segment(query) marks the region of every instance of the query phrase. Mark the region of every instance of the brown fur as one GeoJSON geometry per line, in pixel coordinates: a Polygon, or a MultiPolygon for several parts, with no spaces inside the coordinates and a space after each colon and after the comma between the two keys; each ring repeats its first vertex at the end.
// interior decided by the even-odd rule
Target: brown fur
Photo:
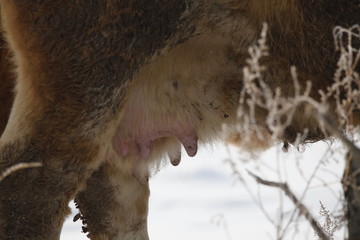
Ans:
{"type": "Polygon", "coordinates": [[[13,93],[14,77],[11,71],[10,53],[6,46],[4,39],[1,39],[0,42],[0,80],[1,84],[0,85],[0,136],[4,130],[7,123],[10,112],[13,99],[13,93]]]}
{"type": "MultiPolygon", "coordinates": [[[[297,65],[300,79],[312,80],[315,89],[324,89],[330,84],[337,56],[333,47],[332,28],[338,24],[349,26],[359,22],[359,6],[356,1],[249,0],[175,1],[126,1],[118,0],[40,1],[0,0],[2,23],[5,38],[12,54],[17,76],[14,101],[8,123],[0,139],[0,172],[19,162],[41,162],[43,167],[21,170],[12,174],[0,183],[0,239],[58,239],[64,218],[68,213],[67,203],[75,197],[86,231],[91,239],[147,239],[146,219],[149,190],[147,180],[153,168],[159,167],[162,159],[169,157],[175,166],[181,160],[181,141],[190,155],[196,155],[197,143],[210,142],[221,137],[224,123],[230,129],[234,128],[240,90],[242,89],[242,69],[248,56],[247,49],[258,37],[263,21],[269,22],[268,42],[271,56],[262,60],[269,70],[264,78],[272,88],[281,87],[291,96],[293,90],[288,67],[297,65]]],[[[310,127],[309,140],[318,140],[324,138],[313,118],[306,117],[300,108],[294,121],[287,130],[282,140],[291,142],[304,127],[310,127]]],[[[5,97],[3,119],[7,119],[9,96],[8,60],[2,63],[0,95],[5,97]]],[[[257,109],[258,125],[264,125],[266,111],[257,109]]],[[[312,91],[312,97],[319,98],[317,91],[312,91]]]]}
{"type": "MultiPolygon", "coordinates": [[[[235,12],[243,12],[259,34],[261,30],[263,21],[269,23],[267,43],[270,49],[270,56],[266,57],[261,60],[268,70],[265,74],[266,83],[273,89],[281,85],[282,93],[292,96],[294,91],[293,82],[291,81],[290,68],[292,65],[296,66],[302,89],[305,88],[306,81],[310,80],[312,83],[312,89],[311,96],[315,99],[319,100],[318,90],[325,90],[332,82],[338,56],[335,50],[334,41],[332,29],[337,26],[349,27],[360,22],[360,17],[356,12],[360,7],[359,3],[355,0],[351,1],[328,1],[324,0],[318,1],[299,1],[295,0],[277,1],[256,0],[252,1],[232,1],[232,7],[235,12]]],[[[295,117],[291,125],[283,137],[284,141],[293,142],[299,132],[305,128],[309,128],[308,141],[313,141],[320,140],[324,138],[322,131],[318,128],[317,120],[305,116],[304,112],[300,110],[295,117]]],[[[265,117],[260,113],[259,119],[265,117]]]]}
{"type": "MultiPolygon", "coordinates": [[[[125,233],[135,234],[143,229],[146,229],[146,221],[149,192],[147,184],[143,185],[136,181],[133,176],[125,174],[119,176],[119,170],[108,164],[105,164],[93,173],[91,178],[87,182],[87,186],[76,198],[76,202],[80,204],[81,214],[81,219],[86,226],[82,228],[85,233],[90,232],[88,236],[92,239],[110,239],[125,238],[125,236],[119,236],[119,233],[127,234],[125,233]],[[110,209],[115,209],[122,210],[117,213],[113,213],[110,209]],[[124,197],[127,201],[116,201],[120,197],[124,197]],[[135,191],[131,188],[139,189],[141,191],[135,191]]],[[[148,232],[144,231],[143,236],[144,238],[148,232]]]]}

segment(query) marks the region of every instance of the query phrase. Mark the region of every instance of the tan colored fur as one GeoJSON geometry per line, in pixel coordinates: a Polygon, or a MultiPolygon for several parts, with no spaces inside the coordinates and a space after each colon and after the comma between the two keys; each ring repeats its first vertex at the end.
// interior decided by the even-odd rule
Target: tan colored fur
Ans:
{"type": "MultiPolygon", "coordinates": [[[[165,56],[144,67],[135,75],[128,98],[129,103],[126,107],[125,114],[119,125],[130,126],[120,134],[124,137],[132,137],[137,138],[147,130],[155,129],[160,127],[168,129],[174,126],[179,126],[183,129],[190,128],[196,129],[200,143],[207,143],[220,139],[223,123],[234,124],[236,120],[236,113],[238,97],[240,89],[239,80],[237,75],[237,69],[234,63],[227,62],[226,49],[228,40],[215,32],[204,34],[176,47],[165,56]],[[204,46],[204,42],[209,43],[204,46]]],[[[167,158],[167,154],[175,154],[171,151],[177,151],[181,146],[179,140],[174,137],[157,140],[152,147],[152,154],[148,160],[137,159],[140,153],[136,152],[125,159],[134,164],[145,164],[144,170],[148,171],[148,164],[162,158],[167,158]]],[[[138,173],[142,175],[148,173],[138,173]]]]}
{"type": "Polygon", "coordinates": [[[1,7],[7,11],[2,11],[1,17],[2,25],[6,32],[5,36],[8,43],[9,47],[14,55],[14,60],[16,63],[16,70],[19,79],[25,79],[15,86],[16,97],[13,104],[12,109],[6,129],[2,135],[1,141],[10,141],[19,137],[23,137],[29,133],[31,125],[29,122],[33,122],[41,113],[41,103],[42,101],[38,92],[38,87],[41,71],[36,68],[41,64],[40,57],[33,52],[29,51],[30,45],[29,47],[30,41],[22,37],[22,32],[26,32],[23,28],[22,24],[17,21],[20,17],[15,8],[16,8],[11,1],[3,1],[1,7]],[[17,129],[22,129],[22,131],[18,131],[17,129]],[[21,113],[21,116],[16,115],[21,113]]]}

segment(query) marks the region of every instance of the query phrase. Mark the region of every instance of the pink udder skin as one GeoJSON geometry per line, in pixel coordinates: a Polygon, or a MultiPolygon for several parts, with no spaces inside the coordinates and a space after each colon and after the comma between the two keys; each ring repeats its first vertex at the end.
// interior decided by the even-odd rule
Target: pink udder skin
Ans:
{"type": "MultiPolygon", "coordinates": [[[[176,98],[177,95],[172,95],[170,100],[166,98],[167,94],[160,94],[166,91],[162,89],[164,84],[143,86],[139,84],[133,87],[128,99],[122,118],[118,125],[116,132],[113,138],[113,147],[122,159],[126,159],[131,161],[133,166],[133,175],[139,179],[146,179],[146,173],[142,173],[144,169],[149,169],[149,164],[160,159],[166,155],[170,158],[170,162],[175,166],[179,164],[181,160],[181,144],[191,158],[197,154],[198,144],[197,126],[200,123],[195,120],[193,112],[189,108],[183,107],[184,103],[176,98]],[[178,138],[178,143],[174,140],[178,138]]],[[[191,105],[189,102],[185,104],[191,105]]]]}
{"type": "MultiPolygon", "coordinates": [[[[125,157],[129,155],[134,155],[139,154],[141,159],[146,160],[150,155],[155,141],[161,138],[175,137],[178,138],[181,143],[184,147],[187,153],[190,157],[194,157],[196,155],[198,147],[197,145],[198,139],[195,130],[183,130],[179,129],[161,130],[162,129],[150,131],[144,130],[142,134],[133,138],[126,139],[121,136],[121,130],[120,125],[116,134],[113,139],[114,147],[118,153],[121,157],[125,157]]],[[[175,163],[181,160],[175,159],[170,160],[175,163]]],[[[178,156],[174,158],[180,158],[178,156]]]]}
{"type": "Polygon", "coordinates": [[[151,158],[151,154],[155,147],[157,147],[156,141],[162,138],[172,138],[176,137],[180,142],[176,150],[172,149],[169,151],[163,149],[167,154],[173,167],[179,165],[181,158],[181,148],[180,143],[183,145],[187,153],[190,157],[194,157],[196,155],[198,147],[198,138],[196,132],[192,128],[184,130],[179,128],[175,129],[146,131],[142,131],[141,134],[132,138],[124,138],[122,134],[122,127],[125,126],[120,124],[113,139],[113,147],[122,158],[131,158],[133,162],[132,175],[142,184],[147,184],[149,177],[149,164],[155,160],[160,160],[161,155],[157,150],[158,156],[151,158]]]}
{"type": "Polygon", "coordinates": [[[198,147],[198,137],[194,125],[189,123],[190,121],[182,114],[175,117],[171,114],[166,114],[163,112],[157,112],[156,114],[149,108],[143,104],[134,104],[138,101],[130,101],[130,104],[118,126],[115,134],[113,138],[113,147],[122,159],[127,159],[131,161],[133,166],[132,173],[134,177],[138,179],[141,183],[147,183],[149,176],[149,164],[157,160],[161,160],[163,156],[167,154],[172,165],[177,166],[181,160],[181,145],[183,145],[187,153],[191,158],[196,155],[198,147]],[[172,142],[170,149],[167,143],[172,142]],[[178,144],[173,140],[178,138],[178,144]],[[166,141],[170,139],[172,141],[166,141]]]}

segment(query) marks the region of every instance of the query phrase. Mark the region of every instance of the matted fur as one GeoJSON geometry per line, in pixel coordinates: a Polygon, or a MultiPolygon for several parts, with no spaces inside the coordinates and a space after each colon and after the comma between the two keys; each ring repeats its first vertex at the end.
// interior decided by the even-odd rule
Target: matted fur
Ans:
{"type": "MultiPolygon", "coordinates": [[[[222,136],[224,123],[231,130],[235,127],[239,96],[242,86],[242,70],[248,57],[247,48],[257,40],[263,21],[269,23],[268,40],[271,55],[263,60],[268,69],[265,76],[266,83],[272,88],[281,87],[291,96],[293,90],[289,68],[292,64],[297,66],[301,86],[305,86],[305,80],[311,80],[315,89],[324,89],[330,84],[337,57],[333,45],[332,30],[335,25],[350,26],[359,22],[359,3],[354,0],[331,1],[327,0],[234,0],[147,1],[101,0],[56,1],[29,0],[0,0],[2,26],[7,47],[0,56],[11,52],[14,69],[9,70],[9,58],[2,57],[0,103],[3,110],[0,123],[6,122],[11,100],[9,86],[15,85],[15,98],[7,124],[0,140],[0,172],[20,162],[41,162],[43,167],[21,170],[13,173],[0,183],[0,239],[58,239],[65,216],[69,213],[68,202],[74,198],[81,212],[79,216],[85,225],[83,229],[91,239],[148,239],[147,230],[148,178],[164,159],[176,166],[181,161],[181,144],[190,156],[196,155],[198,144],[214,141],[222,136]],[[10,72],[15,72],[17,81],[13,84],[10,72]]],[[[318,140],[323,138],[314,119],[308,118],[300,110],[282,138],[291,142],[304,127],[309,127],[308,140],[318,140]]],[[[259,125],[264,125],[266,111],[258,108],[257,115],[259,125]]],[[[310,96],[318,98],[318,93],[314,90],[310,96]]]]}

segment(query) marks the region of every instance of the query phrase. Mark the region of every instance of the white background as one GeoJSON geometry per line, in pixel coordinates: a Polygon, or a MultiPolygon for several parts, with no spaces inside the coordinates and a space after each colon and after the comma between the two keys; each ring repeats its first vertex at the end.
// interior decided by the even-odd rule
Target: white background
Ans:
{"type": "MultiPolygon", "coordinates": [[[[194,158],[184,157],[179,166],[175,167],[170,165],[164,168],[154,177],[150,180],[151,194],[149,206],[149,221],[148,225],[150,239],[157,240],[172,240],[195,239],[220,240],[238,239],[251,240],[276,239],[277,233],[274,223],[279,223],[282,215],[283,222],[282,226],[288,225],[288,231],[284,239],[308,240],[317,239],[304,218],[299,218],[289,221],[295,206],[276,189],[258,185],[248,174],[246,170],[250,170],[265,179],[275,181],[287,182],[299,199],[307,188],[304,201],[318,221],[323,222],[324,218],[319,215],[320,200],[327,209],[336,215],[341,207],[339,200],[341,193],[340,181],[344,164],[343,156],[339,153],[337,144],[320,143],[307,146],[306,151],[301,153],[291,147],[288,153],[283,153],[278,146],[263,153],[260,160],[254,160],[247,162],[239,160],[248,157],[236,149],[226,146],[204,147],[194,158]],[[247,189],[241,182],[228,163],[229,158],[237,164],[237,171],[247,184],[247,189]],[[316,168],[317,177],[312,179],[310,187],[306,185],[316,168]],[[329,147],[337,152],[328,156],[329,147]],[[259,208],[259,203],[263,204],[264,211],[259,208]],[[265,210],[269,217],[264,215],[265,210]]],[[[81,231],[80,222],[72,223],[73,214],[66,222],[60,240],[87,239],[81,231]]],[[[335,239],[344,239],[344,231],[337,231],[335,239]]]]}

